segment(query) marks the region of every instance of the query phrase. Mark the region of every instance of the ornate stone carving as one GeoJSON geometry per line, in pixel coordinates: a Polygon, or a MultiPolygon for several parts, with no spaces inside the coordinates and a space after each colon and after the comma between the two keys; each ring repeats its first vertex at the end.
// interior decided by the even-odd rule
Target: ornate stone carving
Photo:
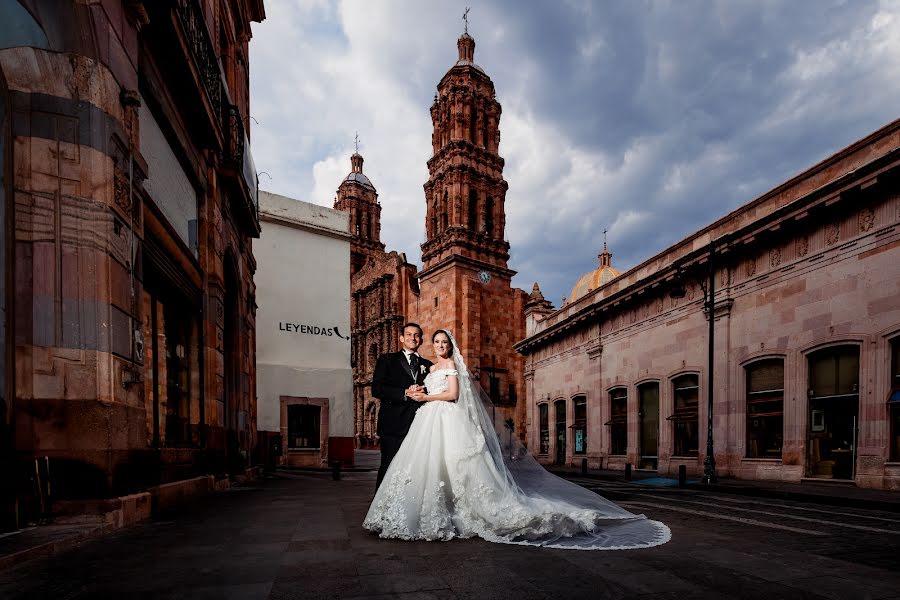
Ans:
{"type": "Polygon", "coordinates": [[[747,277],[753,277],[756,273],[756,267],[757,267],[755,258],[750,258],[747,262],[745,268],[747,277]]]}
{"type": "Polygon", "coordinates": [[[778,267],[781,263],[782,257],[780,248],[776,248],[771,251],[770,256],[770,267],[774,268],[778,267]]]}
{"type": "Polygon", "coordinates": [[[868,232],[874,225],[875,217],[874,211],[870,208],[865,208],[860,212],[858,217],[859,231],[862,233],[868,232]]]}
{"type": "Polygon", "coordinates": [[[797,239],[796,246],[797,250],[797,254],[799,257],[803,257],[807,255],[809,250],[809,240],[808,236],[804,235],[797,239]]]}
{"type": "Polygon", "coordinates": [[[840,231],[838,225],[833,223],[831,223],[826,226],[825,237],[825,244],[829,246],[833,245],[839,240],[840,236],[840,231]]]}

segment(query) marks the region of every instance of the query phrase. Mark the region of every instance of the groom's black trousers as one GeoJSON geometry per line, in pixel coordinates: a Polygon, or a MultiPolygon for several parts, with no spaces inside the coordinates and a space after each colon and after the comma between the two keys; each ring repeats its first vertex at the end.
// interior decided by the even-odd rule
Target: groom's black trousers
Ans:
{"type": "Polygon", "coordinates": [[[377,487],[380,487],[381,483],[390,464],[400,447],[405,437],[386,435],[380,436],[381,462],[378,472],[377,479],[377,487]]]}

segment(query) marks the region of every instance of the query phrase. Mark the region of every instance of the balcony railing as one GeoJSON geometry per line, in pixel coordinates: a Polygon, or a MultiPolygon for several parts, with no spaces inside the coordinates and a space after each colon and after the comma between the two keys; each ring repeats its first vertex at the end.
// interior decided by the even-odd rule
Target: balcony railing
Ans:
{"type": "Polygon", "coordinates": [[[176,6],[176,13],[190,48],[193,59],[202,79],[203,85],[213,110],[217,119],[221,119],[223,103],[223,83],[219,65],[202,10],[198,0],[178,0],[176,6]]]}

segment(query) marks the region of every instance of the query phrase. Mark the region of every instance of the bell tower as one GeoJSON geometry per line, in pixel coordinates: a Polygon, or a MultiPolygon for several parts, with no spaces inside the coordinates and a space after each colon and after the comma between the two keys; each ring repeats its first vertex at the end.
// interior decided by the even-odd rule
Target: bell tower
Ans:
{"type": "MultiPolygon", "coordinates": [[[[523,360],[512,348],[525,334],[524,306],[528,296],[524,291],[512,288],[511,279],[516,273],[508,268],[509,245],[505,238],[505,203],[508,186],[503,177],[504,160],[499,154],[501,109],[492,80],[474,61],[475,41],[467,30],[457,41],[458,59],[440,81],[430,110],[433,124],[432,145],[433,155],[428,161],[429,177],[424,186],[426,206],[426,239],[422,246],[422,271],[418,274],[420,293],[408,314],[424,327],[427,341],[437,328],[449,328],[458,340],[467,364],[497,406],[512,415],[518,397],[524,393],[523,360]]],[[[427,342],[420,351],[431,356],[431,345],[427,342]]]]}
{"type": "Polygon", "coordinates": [[[385,246],[380,239],[380,219],[381,207],[376,189],[363,171],[363,158],[357,150],[351,157],[351,172],[347,175],[338,188],[333,208],[350,213],[351,241],[351,277],[364,266],[373,252],[384,253],[385,246]]]}
{"type": "Polygon", "coordinates": [[[504,159],[498,155],[501,105],[497,102],[493,83],[486,73],[474,62],[475,40],[466,32],[457,41],[459,59],[440,81],[431,110],[433,156],[428,162],[430,177],[424,186],[426,199],[426,241],[422,246],[424,271],[453,256],[463,256],[483,263],[483,268],[505,270],[509,254],[509,244],[504,240],[505,222],[504,206],[507,184],[503,177],[504,159]]]}

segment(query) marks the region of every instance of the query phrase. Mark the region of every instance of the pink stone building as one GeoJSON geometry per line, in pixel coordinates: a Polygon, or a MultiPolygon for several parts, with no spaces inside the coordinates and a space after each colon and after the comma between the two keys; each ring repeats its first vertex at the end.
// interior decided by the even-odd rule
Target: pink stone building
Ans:
{"type": "Polygon", "coordinates": [[[191,479],[243,474],[252,463],[256,442],[254,238],[260,236],[256,174],[249,146],[249,45],[252,24],[266,18],[262,0],[74,1],[21,0],[0,3],[0,263],[4,268],[0,283],[0,530],[13,529],[50,510],[55,500],[104,498],[191,479]]]}
{"type": "Polygon", "coordinates": [[[715,339],[713,373],[714,454],[719,476],[796,481],[808,478],[851,481],[862,487],[900,490],[900,119],[866,137],[692,235],[557,310],[536,299],[527,310],[527,337],[515,346],[526,357],[527,438],[543,463],[578,464],[587,458],[589,468],[624,469],[626,464],[672,476],[685,464],[690,477],[698,477],[703,471],[707,434],[708,324],[702,285],[713,259],[715,283],[715,339]]]}

